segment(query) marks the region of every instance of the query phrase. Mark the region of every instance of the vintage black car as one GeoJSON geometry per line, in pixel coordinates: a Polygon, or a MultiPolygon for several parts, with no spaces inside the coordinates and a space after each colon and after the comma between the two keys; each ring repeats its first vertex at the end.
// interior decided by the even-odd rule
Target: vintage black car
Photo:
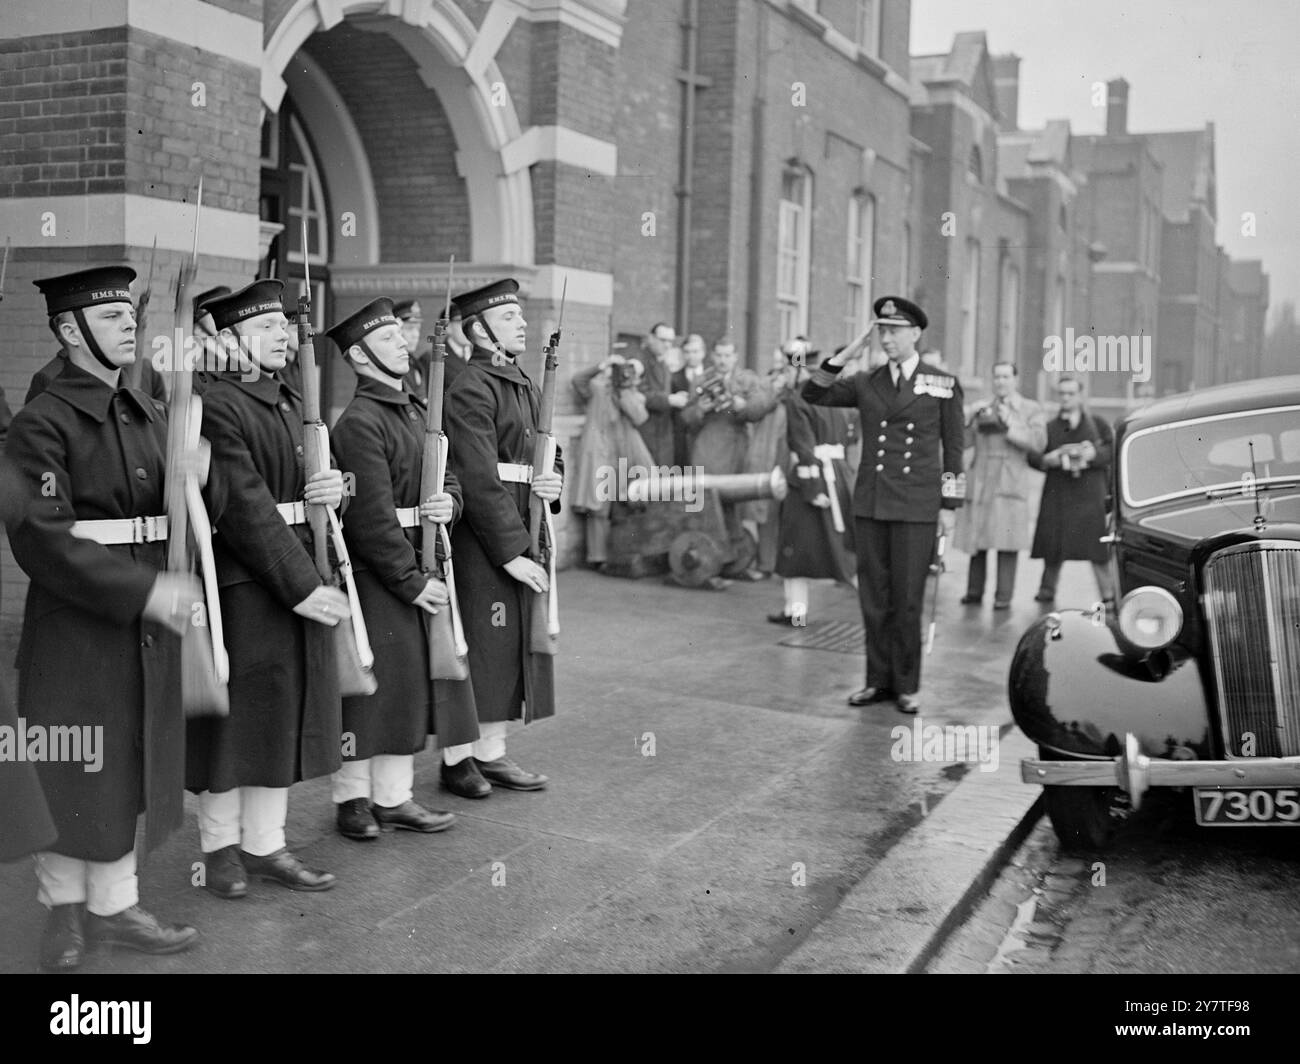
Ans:
{"type": "Polygon", "coordinates": [[[1300,826],[1300,375],[1219,386],[1161,399],[1124,417],[1116,427],[1109,543],[1120,594],[1117,608],[1060,609],[1045,615],[1020,638],[1008,678],[1011,707],[1018,726],[1039,748],[1039,758],[1022,762],[1022,779],[1043,786],[1046,807],[1057,834],[1068,847],[1099,848],[1110,840],[1120,790],[1135,809],[1149,787],[1190,787],[1196,821],[1203,825],[1300,826]]]}

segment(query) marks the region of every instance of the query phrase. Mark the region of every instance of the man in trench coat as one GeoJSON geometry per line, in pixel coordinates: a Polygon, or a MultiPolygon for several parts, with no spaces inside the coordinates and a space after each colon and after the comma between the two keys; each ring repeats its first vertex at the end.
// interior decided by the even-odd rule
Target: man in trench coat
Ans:
{"type": "Polygon", "coordinates": [[[511,789],[540,790],[547,784],[546,776],[524,770],[506,755],[506,722],[521,717],[527,722],[554,715],[553,656],[530,651],[531,598],[549,589],[549,572],[530,557],[530,495],[534,493],[558,513],[563,467],[557,453],[555,472],[538,472],[531,469],[540,409],[540,391],[517,364],[526,347],[526,328],[515,280],[505,279],[456,297],[466,336],[475,344],[471,357],[450,382],[445,401],[445,423],[450,445],[451,466],[464,494],[464,514],[452,533],[452,546],[469,654],[469,666],[482,737],[477,742],[444,749],[442,779],[446,788],[463,797],[487,798],[493,784],[511,789]]]}
{"type": "Polygon", "coordinates": [[[1018,552],[1029,548],[1029,525],[1030,455],[1042,450],[1046,441],[1046,427],[1042,405],[1019,394],[1017,387],[1018,370],[1012,362],[997,362],[993,367],[992,398],[975,409],[967,420],[965,442],[975,450],[968,474],[967,502],[957,516],[955,546],[971,555],[968,583],[962,605],[980,604],[987,579],[987,551],[997,551],[997,574],[993,609],[1008,609],[1014,592],[1018,552]]]}

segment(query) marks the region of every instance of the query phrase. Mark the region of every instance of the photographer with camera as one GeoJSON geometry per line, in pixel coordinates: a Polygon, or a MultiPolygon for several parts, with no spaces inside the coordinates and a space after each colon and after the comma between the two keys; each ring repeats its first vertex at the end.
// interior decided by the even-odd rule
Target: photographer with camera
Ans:
{"type": "Polygon", "coordinates": [[[625,468],[641,467],[648,468],[654,464],[649,449],[638,430],[647,420],[646,398],[639,388],[645,370],[639,359],[627,359],[616,350],[598,364],[573,375],[571,385],[578,399],[586,405],[586,417],[572,487],[572,510],[586,515],[586,559],[589,567],[600,569],[607,560],[607,543],[613,507],[626,505],[626,500],[612,498],[610,484],[623,484],[618,475],[621,459],[625,460],[625,468]]]}
{"type": "Polygon", "coordinates": [[[1035,600],[1041,603],[1053,603],[1063,561],[1082,560],[1091,561],[1102,599],[1110,606],[1114,603],[1114,588],[1108,564],[1108,549],[1100,540],[1107,528],[1106,498],[1108,473],[1113,454],[1113,431],[1104,419],[1092,417],[1083,407],[1081,381],[1065,375],[1057,383],[1060,413],[1047,424],[1045,452],[1029,454],[1029,464],[1046,473],[1038,521],[1030,557],[1044,559],[1043,578],[1035,600]]]}
{"type": "Polygon", "coordinates": [[[1046,429],[1043,411],[1037,402],[1021,396],[1017,390],[1018,370],[1012,362],[997,362],[992,369],[992,397],[986,402],[976,405],[966,422],[965,444],[975,452],[968,468],[968,504],[958,512],[955,545],[971,555],[966,595],[960,600],[964,606],[980,604],[986,583],[988,551],[997,551],[997,576],[993,609],[1008,610],[1014,591],[1018,554],[1029,545],[1029,455],[1043,450],[1046,443],[1046,429]]]}

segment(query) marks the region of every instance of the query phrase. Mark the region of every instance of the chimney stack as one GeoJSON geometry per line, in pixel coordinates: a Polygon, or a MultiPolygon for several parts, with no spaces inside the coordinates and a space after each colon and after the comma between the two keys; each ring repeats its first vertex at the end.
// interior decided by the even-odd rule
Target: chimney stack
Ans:
{"type": "Polygon", "coordinates": [[[996,104],[999,113],[998,124],[1000,132],[1015,132],[1018,128],[1018,102],[1020,57],[1013,54],[992,57],[996,104]]]}
{"type": "Polygon", "coordinates": [[[1107,103],[1106,134],[1113,136],[1128,134],[1128,111],[1129,83],[1121,77],[1107,81],[1107,103]]]}

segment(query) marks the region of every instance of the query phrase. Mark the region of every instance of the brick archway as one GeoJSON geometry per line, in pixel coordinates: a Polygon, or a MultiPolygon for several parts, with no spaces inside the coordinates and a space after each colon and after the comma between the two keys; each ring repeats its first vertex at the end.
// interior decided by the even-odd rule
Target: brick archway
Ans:
{"type": "Polygon", "coordinates": [[[530,265],[534,263],[534,225],[531,180],[526,167],[510,167],[504,153],[508,146],[519,140],[522,131],[512,101],[493,96],[493,86],[504,82],[495,62],[483,48],[475,49],[480,35],[466,15],[450,0],[430,0],[415,4],[395,0],[296,0],[279,21],[263,49],[261,95],[264,108],[277,111],[288,87],[284,72],[305,41],[314,33],[328,31],[349,15],[358,28],[388,34],[404,48],[419,67],[422,79],[438,96],[457,141],[457,162],[469,192],[472,256],[475,261],[530,265]]]}

